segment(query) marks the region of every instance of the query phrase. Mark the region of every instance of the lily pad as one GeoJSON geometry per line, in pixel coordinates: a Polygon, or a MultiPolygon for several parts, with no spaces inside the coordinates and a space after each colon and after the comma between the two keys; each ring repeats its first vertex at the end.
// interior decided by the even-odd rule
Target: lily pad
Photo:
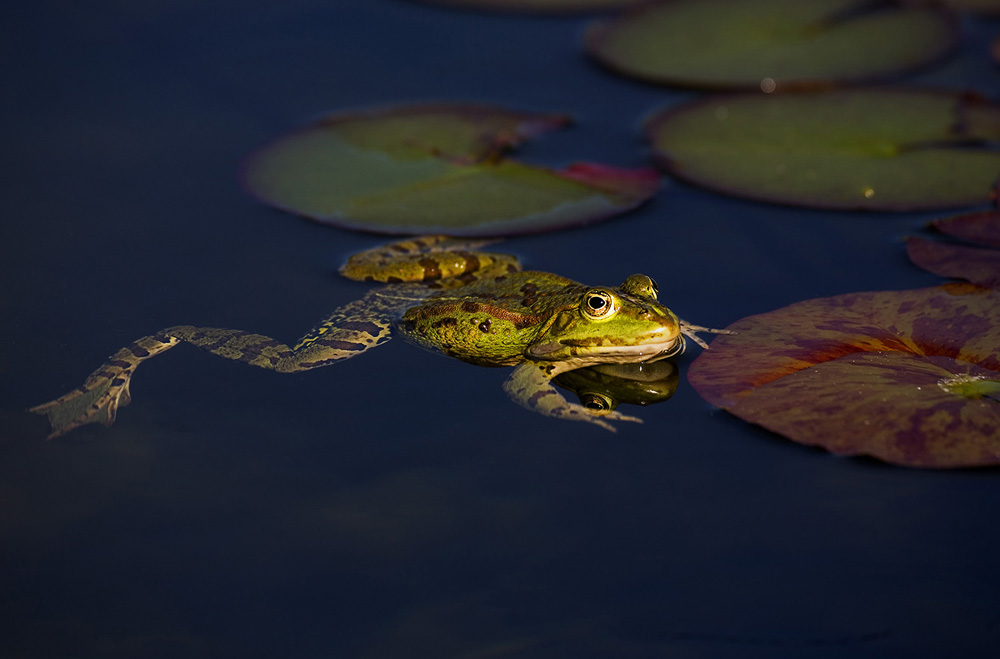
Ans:
{"type": "Polygon", "coordinates": [[[642,5],[618,18],[591,27],[586,40],[588,52],[612,71],[651,82],[702,89],[737,89],[762,88],[766,91],[826,87],[834,83],[882,78],[928,64],[952,50],[957,40],[956,20],[950,11],[940,8],[873,3],[868,0],[668,0],[642,5]]]}
{"type": "Polygon", "coordinates": [[[504,152],[527,138],[569,123],[565,115],[526,113],[464,103],[409,106],[335,115],[283,137],[251,156],[244,172],[246,188],[265,203],[326,224],[381,233],[444,233],[457,236],[501,235],[549,230],[608,218],[633,208],[652,197],[659,184],[659,174],[650,168],[621,169],[605,165],[579,163],[558,171],[505,159],[504,152]]]}
{"type": "Polygon", "coordinates": [[[907,254],[913,263],[926,270],[942,276],[963,279],[972,283],[993,288],[1000,288],[1000,211],[966,214],[932,222],[931,227],[948,236],[974,244],[974,246],[931,240],[920,237],[907,237],[907,254]]]}
{"type": "Polygon", "coordinates": [[[988,202],[991,185],[1000,173],[1000,105],[974,95],[917,89],[873,88],[807,93],[714,95],[657,112],[646,121],[645,129],[660,165],[677,177],[723,193],[767,202],[845,210],[898,211],[966,206],[988,202]]]}
{"type": "Polygon", "coordinates": [[[416,0],[422,3],[473,9],[481,9],[493,11],[514,12],[550,13],[574,13],[613,9],[635,4],[640,0],[416,0]]]}
{"type": "Polygon", "coordinates": [[[819,446],[841,455],[869,455],[897,465],[932,468],[1000,465],[1000,292],[964,284],[952,284],[928,289],[856,293],[804,301],[770,312],[741,319],[728,328],[736,334],[720,336],[690,365],[688,380],[703,398],[741,418],[804,444],[819,446]]]}

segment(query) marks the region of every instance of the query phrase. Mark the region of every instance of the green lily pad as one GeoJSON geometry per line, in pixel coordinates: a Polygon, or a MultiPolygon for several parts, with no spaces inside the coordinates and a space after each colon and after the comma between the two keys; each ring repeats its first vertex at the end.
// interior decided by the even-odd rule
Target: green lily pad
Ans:
{"type": "Polygon", "coordinates": [[[809,93],[715,95],[657,112],[646,121],[645,129],[659,163],[675,176],[722,193],[763,201],[830,209],[895,211],[966,206],[988,202],[990,188],[1000,172],[1000,105],[973,95],[915,89],[873,88],[809,93]]]}
{"type": "Polygon", "coordinates": [[[801,88],[825,88],[835,83],[885,77],[925,65],[953,49],[958,36],[954,14],[942,8],[905,6],[859,0],[670,0],[645,4],[616,19],[593,26],[588,33],[586,43],[589,53],[605,66],[618,73],[655,83],[704,89],[735,89],[762,88],[767,91],[801,88]]]}
{"type": "Polygon", "coordinates": [[[975,246],[932,240],[920,237],[907,237],[907,254],[913,263],[926,270],[942,276],[962,279],[978,285],[1000,289],[1000,210],[980,213],[972,213],[934,221],[930,226],[945,235],[971,243],[975,246]]]}
{"type": "Polygon", "coordinates": [[[342,227],[384,233],[444,233],[457,236],[496,235],[541,231],[600,220],[625,212],[651,198],[659,184],[659,175],[653,169],[621,169],[605,165],[578,163],[558,171],[505,159],[504,152],[525,139],[569,123],[564,115],[534,114],[466,104],[439,104],[413,106],[335,115],[278,139],[249,158],[244,174],[246,189],[265,203],[316,221],[342,227]]]}
{"type": "Polygon", "coordinates": [[[618,8],[635,4],[640,0],[417,0],[423,3],[473,9],[481,9],[493,11],[514,12],[562,13],[586,12],[618,8]]]}
{"type": "Polygon", "coordinates": [[[728,328],[736,334],[719,336],[690,366],[688,380],[703,398],[739,417],[804,444],[819,446],[841,455],[867,455],[901,466],[936,468],[1000,465],[1000,292],[962,283],[926,289],[857,293],[803,301],[778,310],[741,319],[728,328]]]}

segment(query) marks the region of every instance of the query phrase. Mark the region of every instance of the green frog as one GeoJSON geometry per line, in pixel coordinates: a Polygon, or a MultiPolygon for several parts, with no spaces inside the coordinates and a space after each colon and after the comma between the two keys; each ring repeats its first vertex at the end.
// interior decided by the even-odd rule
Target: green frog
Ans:
{"type": "Polygon", "coordinates": [[[352,256],[340,272],[350,279],[387,284],[336,310],[291,347],[264,335],[239,330],[186,326],[171,327],[141,338],[114,354],[76,390],[28,411],[47,415],[52,426],[51,439],[87,423],[113,424],[118,408],[128,404],[130,380],[139,364],[185,341],[225,358],[288,374],[334,364],[382,344],[396,334],[419,345],[475,365],[515,367],[503,387],[514,400],[528,409],[561,419],[585,421],[614,431],[608,420],[641,421],[616,411],[597,415],[581,405],[569,402],[551,385],[554,376],[593,364],[650,362],[678,355],[685,350],[685,336],[707,348],[696,332],[725,332],[686,323],[657,301],[657,286],[650,277],[638,274],[628,277],[620,287],[590,287],[551,273],[522,270],[516,257],[475,250],[491,241],[468,241],[442,236],[423,236],[384,245],[352,256]]]}

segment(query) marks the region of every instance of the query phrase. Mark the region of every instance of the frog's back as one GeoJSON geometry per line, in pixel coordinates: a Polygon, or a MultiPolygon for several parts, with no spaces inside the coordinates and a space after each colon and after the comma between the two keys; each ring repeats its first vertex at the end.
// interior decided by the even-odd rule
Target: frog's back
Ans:
{"type": "Polygon", "coordinates": [[[549,323],[556,313],[576,304],[587,287],[574,281],[554,274],[536,271],[519,271],[471,282],[460,288],[435,292],[422,302],[406,310],[397,324],[398,331],[406,338],[420,345],[477,365],[508,366],[523,362],[523,351],[549,323]]]}

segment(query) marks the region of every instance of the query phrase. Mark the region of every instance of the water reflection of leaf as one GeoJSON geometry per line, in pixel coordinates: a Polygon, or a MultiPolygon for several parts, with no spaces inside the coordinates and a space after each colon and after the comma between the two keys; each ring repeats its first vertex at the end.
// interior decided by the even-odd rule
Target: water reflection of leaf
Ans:
{"type": "Polygon", "coordinates": [[[870,455],[890,463],[915,467],[958,467],[1000,465],[1000,292],[967,285],[949,285],[925,289],[858,293],[804,301],[770,312],[745,318],[728,327],[737,334],[720,336],[690,366],[689,381],[706,400],[749,422],[755,423],[803,444],[816,445],[842,455],[870,455]]]}
{"type": "Polygon", "coordinates": [[[528,165],[504,158],[505,152],[531,136],[566,125],[570,120],[564,115],[524,113],[477,105],[441,103],[335,115],[283,137],[253,155],[244,171],[248,190],[268,204],[327,224],[384,233],[444,233],[457,236],[496,235],[541,231],[608,218],[631,209],[652,197],[658,186],[658,174],[652,169],[629,170],[594,164],[576,164],[559,171],[528,165]]]}
{"type": "Polygon", "coordinates": [[[951,50],[957,38],[956,21],[950,11],[937,7],[896,6],[864,0],[673,0],[647,3],[621,17],[593,27],[588,35],[587,49],[599,62],[619,73],[656,83],[708,89],[754,89],[825,88],[836,82],[866,80],[890,75],[931,62],[951,50]]]}
{"type": "Polygon", "coordinates": [[[890,211],[967,206],[988,201],[988,192],[1000,171],[1000,104],[969,94],[916,89],[872,88],[816,93],[713,95],[658,112],[646,121],[646,131],[659,161],[672,175],[723,193],[768,202],[824,208],[890,211]]]}

